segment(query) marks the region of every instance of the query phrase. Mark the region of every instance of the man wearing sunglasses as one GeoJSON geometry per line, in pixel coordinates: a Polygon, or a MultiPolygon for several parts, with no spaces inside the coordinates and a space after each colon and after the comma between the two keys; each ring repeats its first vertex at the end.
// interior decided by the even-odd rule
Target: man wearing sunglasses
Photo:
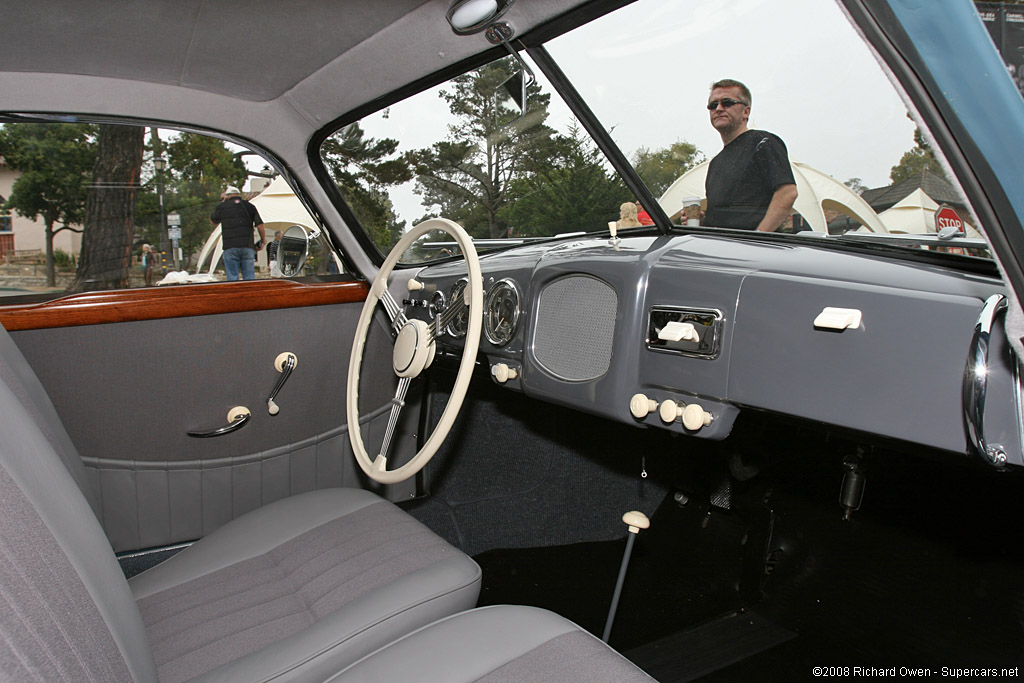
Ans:
{"type": "Polygon", "coordinates": [[[703,222],[707,226],[775,231],[790,215],[797,193],[795,181],[784,142],[775,134],[747,127],[752,99],[749,89],[737,80],[725,79],[713,84],[707,105],[711,124],[721,135],[724,147],[710,162],[706,182],[707,209],[703,222]]]}

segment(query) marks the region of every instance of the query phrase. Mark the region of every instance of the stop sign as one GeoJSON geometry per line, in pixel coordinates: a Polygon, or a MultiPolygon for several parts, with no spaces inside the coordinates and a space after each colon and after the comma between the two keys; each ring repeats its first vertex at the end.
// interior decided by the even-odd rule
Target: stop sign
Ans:
{"type": "Polygon", "coordinates": [[[964,225],[962,220],[955,211],[955,210],[949,207],[943,207],[935,214],[936,232],[940,232],[946,228],[954,228],[959,232],[964,232],[964,225]]]}

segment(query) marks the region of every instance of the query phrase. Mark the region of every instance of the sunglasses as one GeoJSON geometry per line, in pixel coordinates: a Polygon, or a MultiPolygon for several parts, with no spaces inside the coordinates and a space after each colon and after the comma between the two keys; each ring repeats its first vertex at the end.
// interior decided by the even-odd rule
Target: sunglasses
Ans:
{"type": "Polygon", "coordinates": [[[725,98],[723,99],[710,101],[707,105],[707,109],[710,111],[714,111],[720,103],[726,109],[727,109],[737,104],[741,104],[748,107],[748,103],[741,101],[734,100],[729,98],[725,98]]]}

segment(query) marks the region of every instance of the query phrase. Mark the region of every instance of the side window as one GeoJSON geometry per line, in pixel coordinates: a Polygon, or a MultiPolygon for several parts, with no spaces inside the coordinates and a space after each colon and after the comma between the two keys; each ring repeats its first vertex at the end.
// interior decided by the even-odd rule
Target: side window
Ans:
{"type": "Polygon", "coordinates": [[[114,124],[76,123],[7,123],[0,126],[0,254],[5,296],[36,293],[53,294],[223,281],[236,272],[239,278],[265,279],[341,272],[340,263],[318,226],[284,178],[273,172],[267,161],[250,150],[211,136],[168,129],[114,124]],[[276,267],[277,243],[292,226],[312,237],[310,256],[301,269],[276,267]],[[251,255],[251,272],[246,261],[246,249],[251,255]],[[263,226],[263,241],[256,226],[263,226]]]}

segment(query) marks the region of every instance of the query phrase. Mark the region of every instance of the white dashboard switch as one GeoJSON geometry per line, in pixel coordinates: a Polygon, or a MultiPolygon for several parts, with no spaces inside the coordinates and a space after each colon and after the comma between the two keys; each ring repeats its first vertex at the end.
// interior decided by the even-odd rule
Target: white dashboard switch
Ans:
{"type": "Polygon", "coordinates": [[[670,424],[678,420],[682,414],[682,408],[680,404],[670,399],[667,399],[660,404],[659,415],[663,422],[670,424]]]}
{"type": "Polygon", "coordinates": [[[680,341],[699,342],[700,340],[699,334],[693,324],[688,322],[672,321],[665,325],[658,333],[658,338],[663,341],[669,341],[676,342],[680,341]]]}
{"type": "Polygon", "coordinates": [[[637,393],[632,396],[630,402],[630,411],[633,416],[638,419],[644,419],[650,413],[658,410],[658,404],[655,400],[648,398],[644,393],[637,393]]]}
{"type": "Polygon", "coordinates": [[[701,406],[695,403],[690,403],[682,410],[682,421],[683,425],[687,430],[696,431],[711,424],[712,418],[711,414],[703,409],[701,406]]]}
{"type": "Polygon", "coordinates": [[[514,379],[518,376],[517,370],[504,363],[500,363],[493,365],[491,371],[497,382],[504,384],[509,380],[514,379]]]}
{"type": "Polygon", "coordinates": [[[408,280],[407,287],[410,292],[422,290],[425,286],[417,280],[411,278],[408,280]]]}
{"type": "Polygon", "coordinates": [[[814,327],[819,328],[836,330],[855,329],[860,327],[862,319],[862,312],[858,309],[830,307],[825,307],[819,315],[814,320],[814,327]]]}

